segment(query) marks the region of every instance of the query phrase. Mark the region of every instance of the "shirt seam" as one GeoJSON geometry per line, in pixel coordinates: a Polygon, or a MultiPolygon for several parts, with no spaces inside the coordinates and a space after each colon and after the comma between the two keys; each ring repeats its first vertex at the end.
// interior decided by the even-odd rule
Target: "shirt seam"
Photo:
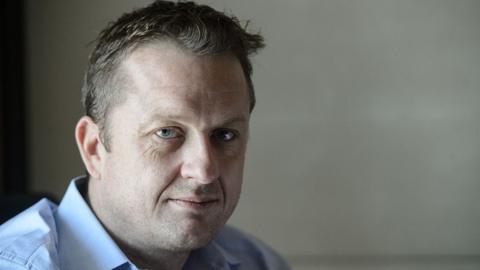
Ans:
{"type": "Polygon", "coordinates": [[[38,252],[39,248],[43,246],[43,243],[38,243],[37,246],[30,255],[26,257],[26,258],[16,253],[13,253],[5,250],[1,250],[0,253],[0,257],[10,262],[25,268],[26,269],[30,269],[39,270],[39,268],[35,266],[31,259],[34,255],[38,252]]]}
{"type": "Polygon", "coordinates": [[[10,252],[4,251],[0,251],[0,259],[1,259],[9,263],[14,264],[25,269],[29,269],[28,265],[28,261],[24,258],[23,257],[10,252]]]}

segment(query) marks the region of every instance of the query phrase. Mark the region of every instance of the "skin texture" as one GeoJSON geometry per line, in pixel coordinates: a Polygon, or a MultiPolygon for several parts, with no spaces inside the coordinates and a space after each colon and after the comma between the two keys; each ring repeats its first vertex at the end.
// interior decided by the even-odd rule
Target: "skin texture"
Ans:
{"type": "Polygon", "coordinates": [[[76,138],[83,160],[90,174],[88,197],[90,204],[98,218],[122,250],[138,267],[152,269],[181,269],[191,250],[204,246],[213,239],[231,215],[239,199],[241,188],[245,153],[248,136],[249,104],[246,84],[239,61],[229,53],[212,56],[196,56],[166,42],[157,42],[136,48],[121,64],[118,71],[121,78],[121,91],[126,91],[126,101],[110,109],[107,122],[110,147],[108,152],[101,141],[98,126],[87,116],[80,119],[76,129],[76,138]]]}

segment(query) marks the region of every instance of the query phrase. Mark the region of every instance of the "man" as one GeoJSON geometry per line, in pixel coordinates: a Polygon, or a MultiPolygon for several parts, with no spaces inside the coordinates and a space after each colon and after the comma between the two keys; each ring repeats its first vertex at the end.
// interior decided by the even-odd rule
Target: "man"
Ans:
{"type": "Polygon", "coordinates": [[[0,227],[0,269],[289,269],[283,260],[272,250],[257,240],[225,225],[239,199],[250,115],[255,103],[251,74],[252,70],[248,56],[264,46],[261,35],[248,33],[237,20],[206,6],[185,2],[156,1],[149,6],[124,15],[101,33],[90,59],[82,92],[86,115],[78,121],[75,132],[76,141],[89,176],[73,179],[59,207],[44,199],[0,227]]]}

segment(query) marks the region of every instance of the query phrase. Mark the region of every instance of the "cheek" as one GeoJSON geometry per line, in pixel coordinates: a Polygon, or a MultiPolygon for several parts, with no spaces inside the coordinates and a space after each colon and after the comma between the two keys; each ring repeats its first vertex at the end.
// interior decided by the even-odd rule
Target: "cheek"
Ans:
{"type": "Polygon", "coordinates": [[[142,189],[143,195],[149,206],[154,208],[160,203],[163,198],[162,194],[164,194],[179,176],[180,170],[180,164],[178,156],[176,153],[166,150],[160,153],[157,147],[155,152],[145,151],[143,153],[136,161],[138,164],[138,168],[137,168],[139,176],[137,186],[138,188],[142,189]]]}
{"type": "Polygon", "coordinates": [[[147,192],[152,193],[158,197],[162,193],[178,178],[179,172],[179,167],[176,163],[165,160],[162,162],[153,162],[152,166],[145,167],[142,173],[144,177],[143,181],[149,183],[146,184],[147,192]]]}
{"type": "Polygon", "coordinates": [[[123,200],[144,209],[153,209],[156,205],[160,196],[176,177],[178,171],[175,157],[171,155],[164,155],[154,158],[139,146],[137,150],[124,148],[123,151],[112,152],[109,158],[105,169],[106,175],[109,180],[111,190],[114,190],[117,195],[111,194],[119,200],[123,200]]]}
{"type": "Polygon", "coordinates": [[[243,159],[245,158],[246,146],[246,141],[242,139],[239,140],[225,144],[221,144],[217,146],[218,155],[223,159],[230,160],[233,162],[239,163],[240,158],[243,165],[243,159]]]}
{"type": "Polygon", "coordinates": [[[137,200],[139,192],[137,182],[142,176],[136,170],[137,166],[135,162],[126,160],[124,156],[117,152],[115,153],[112,152],[107,159],[102,181],[104,194],[109,197],[111,201],[111,205],[119,205],[131,211],[131,208],[139,207],[138,206],[137,200]]]}
{"type": "Polygon", "coordinates": [[[233,160],[225,161],[222,165],[225,170],[223,173],[223,183],[227,204],[232,205],[230,206],[234,208],[240,196],[242,186],[243,178],[243,169],[244,161],[243,157],[237,160],[233,160]]]}

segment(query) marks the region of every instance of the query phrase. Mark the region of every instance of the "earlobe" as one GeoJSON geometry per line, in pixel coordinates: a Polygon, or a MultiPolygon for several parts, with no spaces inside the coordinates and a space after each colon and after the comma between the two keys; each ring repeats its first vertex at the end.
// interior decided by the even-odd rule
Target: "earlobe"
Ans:
{"type": "Polygon", "coordinates": [[[100,134],[99,129],[97,124],[95,124],[91,118],[87,116],[83,116],[78,122],[76,126],[75,133],[76,142],[81,156],[85,166],[88,172],[92,178],[100,179],[101,177],[103,154],[101,150],[103,146],[100,140],[100,134]]]}

